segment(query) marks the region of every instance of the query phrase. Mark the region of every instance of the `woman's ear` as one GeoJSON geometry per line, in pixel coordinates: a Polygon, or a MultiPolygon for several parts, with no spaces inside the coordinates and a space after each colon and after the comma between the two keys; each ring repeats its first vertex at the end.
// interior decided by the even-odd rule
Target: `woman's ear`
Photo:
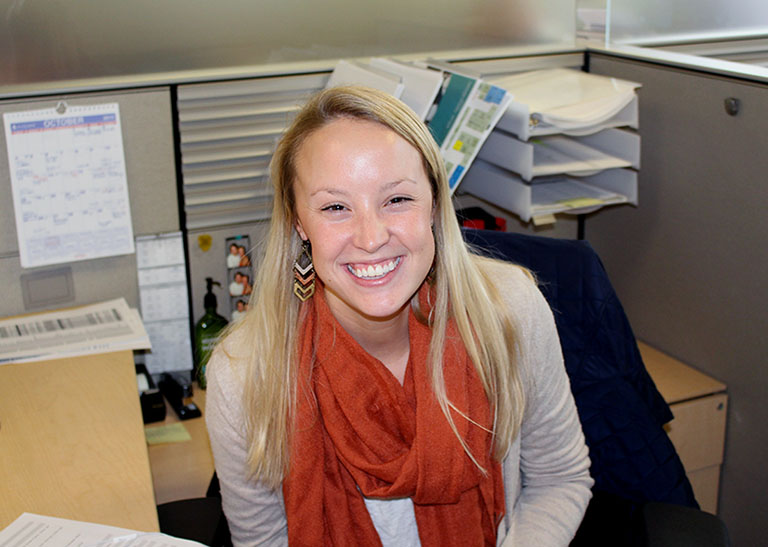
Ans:
{"type": "Polygon", "coordinates": [[[300,219],[297,218],[295,222],[295,228],[300,237],[302,241],[306,241],[308,239],[305,232],[304,232],[300,219]]]}

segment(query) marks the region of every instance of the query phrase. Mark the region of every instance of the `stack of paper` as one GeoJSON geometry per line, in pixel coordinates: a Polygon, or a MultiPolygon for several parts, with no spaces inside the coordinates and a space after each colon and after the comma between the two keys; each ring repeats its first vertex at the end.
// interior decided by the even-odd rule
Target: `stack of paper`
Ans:
{"type": "Polygon", "coordinates": [[[191,547],[203,545],[196,542],[159,533],[145,533],[122,528],[28,513],[22,513],[16,520],[0,532],[0,545],[10,547],[70,547],[74,546],[123,547],[191,547]]]}
{"type": "Polygon", "coordinates": [[[503,88],[484,81],[474,75],[457,72],[454,67],[437,63],[420,66],[412,65],[389,59],[375,58],[368,64],[350,61],[340,61],[331,75],[327,87],[345,84],[365,85],[387,92],[400,99],[414,110],[426,123],[440,148],[446,164],[451,192],[455,191],[488,136],[506,110],[511,100],[510,94],[503,88]]]}
{"type": "Polygon", "coordinates": [[[120,298],[92,305],[66,310],[59,310],[10,319],[0,320],[0,364],[25,362],[131,349],[151,349],[150,340],[137,310],[129,308],[124,298],[120,298]]]}
{"type": "Polygon", "coordinates": [[[553,134],[584,135],[594,133],[606,128],[627,126],[637,128],[638,122],[638,107],[636,90],[641,84],[569,69],[560,68],[527,72],[493,79],[494,84],[504,88],[514,96],[514,100],[498,124],[499,128],[512,133],[522,140],[526,140],[532,136],[553,134]]]}

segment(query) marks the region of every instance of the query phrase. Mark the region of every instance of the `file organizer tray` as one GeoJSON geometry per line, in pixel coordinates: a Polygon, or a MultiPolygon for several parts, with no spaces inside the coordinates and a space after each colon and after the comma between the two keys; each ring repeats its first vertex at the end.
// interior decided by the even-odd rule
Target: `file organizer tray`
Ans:
{"type": "Polygon", "coordinates": [[[638,102],[636,89],[640,87],[639,83],[587,73],[573,69],[557,68],[522,73],[490,79],[492,83],[508,90],[513,96],[513,100],[497,126],[525,141],[531,137],[559,133],[578,136],[593,133],[607,128],[622,127],[638,128],[638,102]]]}
{"type": "Polygon", "coordinates": [[[496,127],[513,134],[523,141],[527,141],[532,137],[559,134],[578,136],[590,134],[609,128],[629,127],[637,130],[639,126],[638,105],[638,98],[636,94],[627,104],[607,119],[594,124],[578,125],[563,127],[549,123],[538,114],[530,112],[528,105],[514,101],[508,106],[507,110],[498,122],[496,127]]]}
{"type": "Polygon", "coordinates": [[[478,158],[510,171],[517,173],[525,181],[530,181],[535,177],[557,174],[569,174],[577,176],[583,176],[607,169],[628,167],[639,168],[640,160],[640,138],[637,133],[618,129],[607,129],[589,136],[577,137],[569,137],[558,135],[543,137],[525,142],[497,129],[491,133],[478,154],[478,158]]]}
{"type": "Polygon", "coordinates": [[[476,160],[466,175],[459,188],[463,192],[469,193],[516,214],[525,222],[533,221],[538,224],[540,220],[558,213],[580,214],[592,212],[605,206],[622,203],[638,204],[637,179],[637,172],[630,169],[614,169],[603,171],[593,175],[582,177],[561,176],[536,179],[533,184],[525,182],[518,175],[481,160],[476,160]]]}

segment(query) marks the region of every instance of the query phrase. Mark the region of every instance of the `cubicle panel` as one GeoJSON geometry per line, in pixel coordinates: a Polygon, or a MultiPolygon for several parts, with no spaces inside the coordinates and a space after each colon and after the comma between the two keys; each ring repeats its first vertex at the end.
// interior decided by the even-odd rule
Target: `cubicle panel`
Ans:
{"type": "Polygon", "coordinates": [[[253,284],[253,274],[260,261],[269,227],[269,220],[210,228],[190,230],[187,239],[189,254],[190,283],[192,296],[192,320],[197,321],[204,313],[204,296],[206,292],[206,278],[210,277],[221,284],[213,289],[217,299],[217,312],[229,320],[233,317],[231,313],[236,306],[237,300],[247,301],[249,296],[231,297],[229,293],[229,286],[236,271],[245,273],[253,284]],[[245,245],[247,255],[250,259],[251,265],[242,267],[227,267],[227,256],[229,244],[234,241],[245,245]]]}
{"type": "MultiPolygon", "coordinates": [[[[119,107],[129,199],[134,236],[176,231],[180,229],[177,192],[170,93],[167,88],[115,93],[62,95],[33,100],[17,100],[0,102],[0,115],[11,112],[54,108],[62,101],[71,106],[118,103],[119,107]]],[[[77,305],[110,298],[125,296],[131,306],[138,306],[136,263],[134,255],[102,258],[29,269],[21,268],[12,195],[5,131],[0,131],[0,206],[0,282],[6,295],[0,302],[0,317],[35,309],[43,309],[57,305],[77,305]],[[71,287],[75,290],[66,298],[52,299],[49,306],[42,302],[24,302],[22,275],[36,272],[57,271],[68,266],[71,272],[71,287]]],[[[67,274],[63,273],[57,280],[63,283],[67,274]]]]}

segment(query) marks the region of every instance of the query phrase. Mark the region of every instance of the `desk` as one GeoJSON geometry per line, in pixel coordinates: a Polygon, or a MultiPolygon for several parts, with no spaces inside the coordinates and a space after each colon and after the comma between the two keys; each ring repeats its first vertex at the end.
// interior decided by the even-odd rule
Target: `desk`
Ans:
{"type": "MultiPolygon", "coordinates": [[[[182,422],[190,434],[191,441],[153,445],[148,446],[155,495],[157,504],[183,499],[204,497],[214,471],[214,465],[204,417],[206,392],[195,386],[193,399],[203,413],[203,417],[186,420],[182,422]]],[[[178,422],[178,417],[166,402],[166,420],[161,422],[146,425],[150,427],[178,422]]]]}
{"type": "Polygon", "coordinates": [[[131,350],[112,353],[29,363],[0,365],[0,483],[3,492],[0,498],[0,529],[8,525],[24,511],[145,531],[159,530],[134,368],[131,350]]]}
{"type": "Polygon", "coordinates": [[[665,428],[680,457],[697,499],[702,509],[713,514],[717,514],[720,470],[723,458],[726,425],[727,403],[726,385],[640,341],[638,345],[646,367],[655,384],[674,414],[674,418],[665,428]]]}

